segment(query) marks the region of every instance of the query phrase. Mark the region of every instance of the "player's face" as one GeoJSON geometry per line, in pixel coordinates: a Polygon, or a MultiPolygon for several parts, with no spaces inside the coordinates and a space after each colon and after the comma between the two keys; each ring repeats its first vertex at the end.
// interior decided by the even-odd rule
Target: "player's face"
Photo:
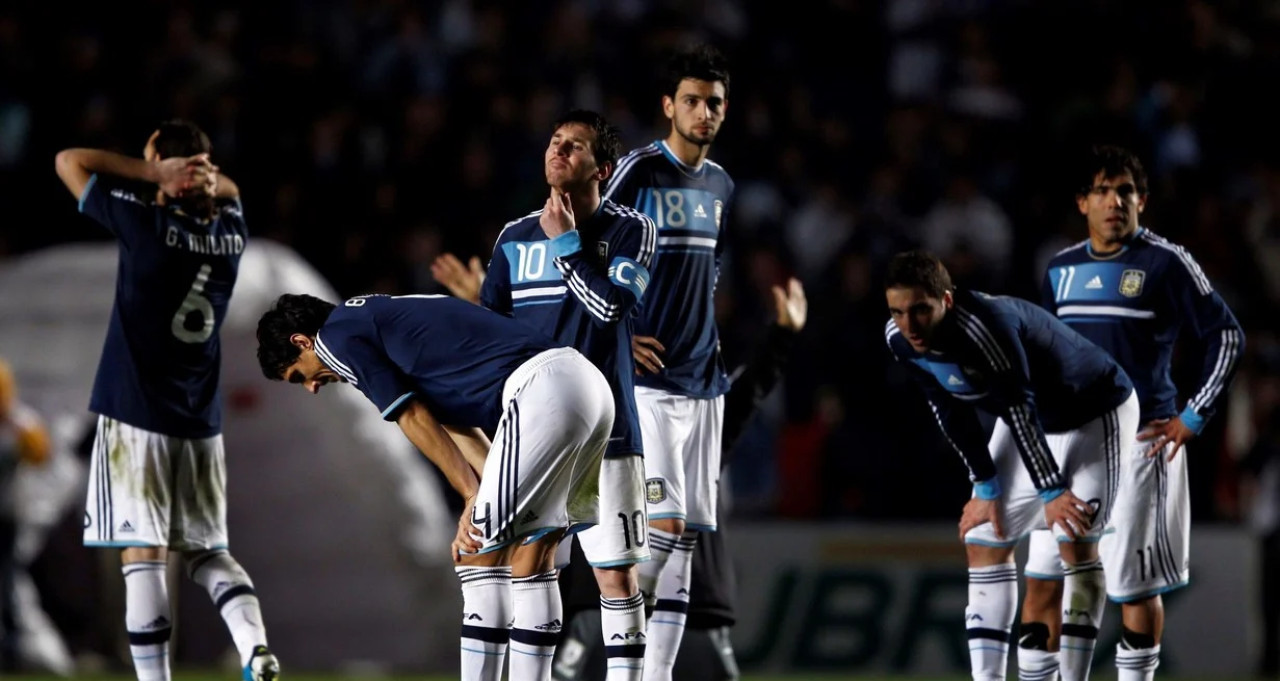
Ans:
{"type": "Polygon", "coordinates": [[[723,121],[727,107],[727,98],[724,84],[719,81],[712,82],[688,78],[680,82],[675,97],[663,96],[663,106],[665,115],[672,121],[675,131],[690,143],[697,145],[708,145],[712,143],[723,121]]]}
{"type": "Polygon", "coordinates": [[[315,394],[326,384],[340,382],[344,380],[320,361],[314,349],[311,339],[301,334],[295,334],[290,340],[301,349],[297,360],[282,371],[282,378],[290,383],[301,385],[310,393],[315,394]]]}
{"type": "Polygon", "coordinates": [[[1108,244],[1118,244],[1137,231],[1139,223],[1139,217],[1145,206],[1147,196],[1139,193],[1131,174],[1126,171],[1120,175],[1108,178],[1099,172],[1087,194],[1077,197],[1078,209],[1086,217],[1091,237],[1108,244]]]}
{"type": "Polygon", "coordinates": [[[547,183],[553,187],[564,189],[604,180],[604,173],[596,163],[593,151],[596,136],[592,128],[580,123],[570,123],[556,129],[545,152],[545,172],[547,183]]]}
{"type": "Polygon", "coordinates": [[[941,298],[931,297],[920,287],[895,287],[886,289],[886,298],[891,317],[901,334],[917,352],[925,352],[931,348],[935,333],[952,303],[952,294],[946,291],[941,298]]]}

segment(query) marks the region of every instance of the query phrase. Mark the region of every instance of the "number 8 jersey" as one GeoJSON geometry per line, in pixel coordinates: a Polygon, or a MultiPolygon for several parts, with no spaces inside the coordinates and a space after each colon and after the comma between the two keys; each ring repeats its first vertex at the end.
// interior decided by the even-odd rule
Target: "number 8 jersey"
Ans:
{"type": "Polygon", "coordinates": [[[143,197],[105,176],[93,175],[80,198],[79,210],[113,232],[120,244],[115,300],[90,402],[90,410],[141,429],[174,437],[195,439],[215,436],[221,433],[221,403],[219,391],[220,347],[218,331],[224,319],[248,233],[239,201],[219,202],[210,221],[186,215],[178,206],[157,204],[152,197],[143,197]]]}

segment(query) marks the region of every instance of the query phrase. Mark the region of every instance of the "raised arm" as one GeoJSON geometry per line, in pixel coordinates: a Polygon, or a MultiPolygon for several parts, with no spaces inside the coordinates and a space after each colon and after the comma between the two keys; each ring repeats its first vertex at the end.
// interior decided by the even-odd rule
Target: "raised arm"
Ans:
{"type": "MultiPolygon", "coordinates": [[[[92,176],[96,174],[106,174],[130,180],[157,184],[162,191],[171,196],[178,196],[183,192],[204,183],[213,169],[207,154],[188,157],[174,157],[153,162],[104,150],[81,148],[73,148],[60,151],[55,158],[55,169],[60,179],[77,200],[81,200],[92,176]]],[[[229,183],[238,195],[238,190],[233,183],[229,183]]]]}

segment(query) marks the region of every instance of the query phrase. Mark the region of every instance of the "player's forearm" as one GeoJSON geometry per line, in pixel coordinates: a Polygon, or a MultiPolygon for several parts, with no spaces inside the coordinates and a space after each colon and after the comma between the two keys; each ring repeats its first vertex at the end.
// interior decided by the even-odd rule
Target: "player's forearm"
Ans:
{"type": "Polygon", "coordinates": [[[453,488],[465,498],[471,498],[477,493],[479,485],[478,477],[462,452],[450,436],[424,405],[414,400],[409,403],[400,414],[397,421],[408,439],[434,464],[440,469],[453,488]]]}
{"type": "Polygon", "coordinates": [[[86,175],[105,174],[136,181],[158,183],[160,179],[157,165],[140,158],[132,157],[105,150],[82,148],[74,148],[61,151],[56,158],[56,164],[59,175],[63,176],[65,172],[81,172],[86,175]]]}
{"type": "Polygon", "coordinates": [[[444,427],[467,462],[478,476],[483,470],[491,442],[479,428],[462,428],[451,426],[444,427]]]}
{"type": "Polygon", "coordinates": [[[1180,414],[1181,421],[1192,431],[1199,434],[1227,396],[1244,350],[1245,336],[1239,326],[1230,326],[1219,330],[1209,336],[1200,386],[1180,414]]]}
{"type": "Polygon", "coordinates": [[[214,198],[225,199],[235,199],[240,197],[240,191],[238,186],[232,179],[221,173],[217,173],[217,183],[214,198]]]}

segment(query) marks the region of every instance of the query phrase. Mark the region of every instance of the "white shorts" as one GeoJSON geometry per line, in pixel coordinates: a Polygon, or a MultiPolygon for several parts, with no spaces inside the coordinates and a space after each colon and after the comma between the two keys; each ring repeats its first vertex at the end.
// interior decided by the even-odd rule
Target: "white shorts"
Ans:
{"type": "MultiPolygon", "coordinates": [[[[1168,445],[1158,455],[1148,458],[1149,443],[1134,442],[1128,449],[1127,457],[1122,461],[1119,493],[1113,507],[1111,526],[1101,540],[1100,550],[1105,570],[1108,596],[1115,602],[1130,602],[1171,591],[1186,585],[1189,580],[1189,550],[1190,512],[1186,452],[1181,450],[1172,462],[1167,461],[1168,445]]],[[[1056,547],[1038,532],[1033,534],[1026,570],[1026,575],[1046,579],[1061,579],[1061,565],[1056,559],[1056,547]]]]}
{"type": "Polygon", "coordinates": [[[559,348],[542,352],[518,367],[505,382],[503,396],[504,412],[496,431],[485,463],[471,521],[482,532],[480,553],[495,550],[518,540],[534,538],[577,524],[597,523],[600,465],[614,419],[613,395],[605,378],[588,360],[572,348],[559,348]]]}
{"type": "Polygon", "coordinates": [[[594,567],[616,567],[642,562],[651,558],[647,540],[648,526],[644,493],[645,469],[643,457],[637,455],[604,457],[600,473],[600,510],[599,523],[577,534],[587,561],[594,567]]]}
{"type": "Polygon", "coordinates": [[[690,530],[715,531],[717,524],[717,503],[720,469],[724,397],[693,398],[646,387],[635,387],[635,394],[645,455],[645,496],[650,520],[669,518],[683,519],[690,530]]]}
{"type": "MultiPolygon", "coordinates": [[[[1096,505],[1097,511],[1093,525],[1087,530],[1083,541],[1099,541],[1111,514],[1120,477],[1121,449],[1136,437],[1140,404],[1132,392],[1128,399],[1117,408],[1075,430],[1045,435],[1049,449],[1071,492],[1082,500],[1096,505]]],[[[1001,418],[996,423],[989,446],[1003,493],[999,502],[1005,536],[997,539],[990,523],[985,523],[969,531],[964,542],[995,546],[1013,546],[1035,529],[1046,529],[1042,501],[1022,460],[1008,425],[1001,418]]],[[[1059,542],[1069,541],[1061,529],[1053,528],[1059,542]]]]}
{"type": "Polygon", "coordinates": [[[90,465],[83,538],[84,545],[94,547],[167,547],[182,551],[204,550],[227,547],[225,454],[222,435],[198,439],[177,438],[140,429],[105,416],[99,416],[90,465]]]}

